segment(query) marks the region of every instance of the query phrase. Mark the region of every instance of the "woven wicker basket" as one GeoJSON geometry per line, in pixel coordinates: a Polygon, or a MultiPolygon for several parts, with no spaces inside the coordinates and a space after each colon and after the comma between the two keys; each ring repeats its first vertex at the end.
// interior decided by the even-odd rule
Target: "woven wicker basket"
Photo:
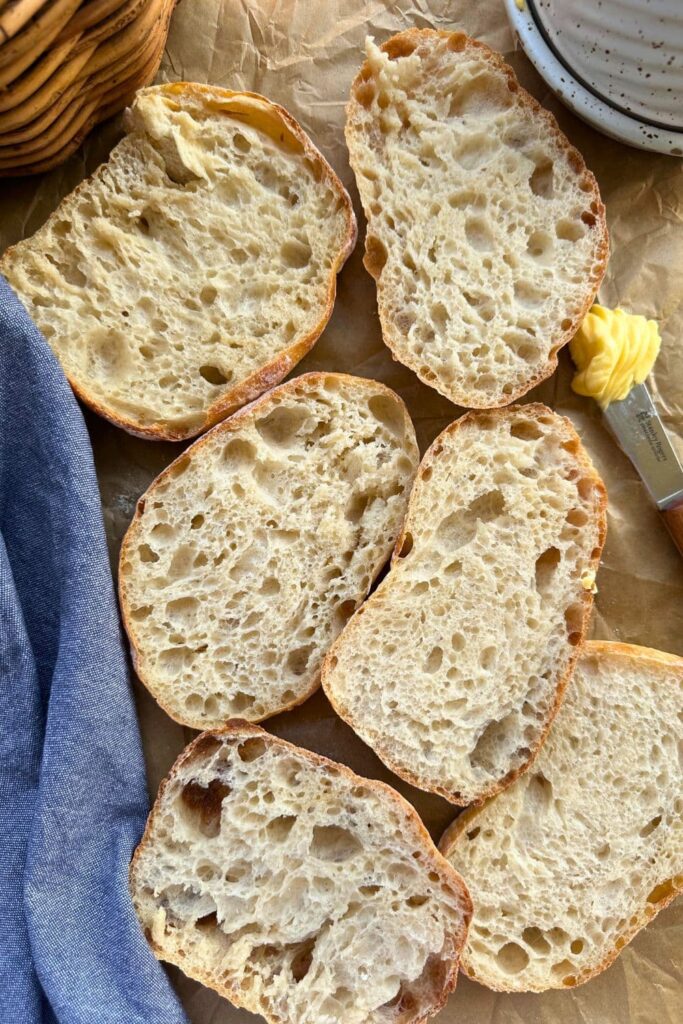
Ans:
{"type": "Polygon", "coordinates": [[[0,0],[0,176],[32,174],[48,170],[62,162],[74,151],[94,125],[124,108],[138,89],[152,80],[160,64],[175,0],[0,0]]]}

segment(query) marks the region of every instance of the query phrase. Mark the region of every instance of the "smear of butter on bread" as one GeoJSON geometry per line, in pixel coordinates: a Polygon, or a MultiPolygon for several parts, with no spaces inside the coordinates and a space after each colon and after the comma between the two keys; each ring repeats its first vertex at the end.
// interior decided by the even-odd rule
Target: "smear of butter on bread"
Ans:
{"type": "Polygon", "coordinates": [[[131,112],[131,126],[147,135],[163,159],[170,178],[177,183],[186,184],[193,179],[201,178],[208,181],[216,171],[220,162],[217,156],[209,152],[198,136],[199,123],[189,112],[181,110],[172,99],[157,92],[148,91],[141,94],[131,112]]]}

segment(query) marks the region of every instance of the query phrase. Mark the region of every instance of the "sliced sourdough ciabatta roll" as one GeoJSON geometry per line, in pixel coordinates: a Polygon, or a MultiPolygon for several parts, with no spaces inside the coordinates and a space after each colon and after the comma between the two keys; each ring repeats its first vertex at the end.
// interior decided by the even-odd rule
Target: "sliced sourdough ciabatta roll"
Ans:
{"type": "Polygon", "coordinates": [[[399,533],[419,457],[412,424],[400,397],[376,381],[330,373],[313,373],[290,380],[215,428],[164,471],[142,498],[122,546],[120,564],[121,607],[139,677],[172,718],[198,729],[219,726],[234,716],[257,721],[303,701],[317,688],[323,656],[386,562],[399,533]]]}
{"type": "Polygon", "coordinates": [[[596,293],[606,267],[608,247],[605,213],[595,179],[552,117],[520,85],[500,55],[461,33],[411,29],[389,39],[379,48],[367,41],[367,59],[353,84],[347,114],[346,138],[367,222],[365,265],[377,282],[379,313],[385,342],[396,357],[426,382],[459,405],[477,408],[505,406],[555,371],[558,350],[575,334],[596,293]]]}
{"type": "Polygon", "coordinates": [[[499,991],[533,991],[571,987],[585,982],[610,965],[627,942],[683,889],[683,775],[678,751],[683,743],[683,659],[644,648],[611,642],[588,642],[547,741],[532,770],[482,808],[461,815],[442,838],[442,851],[469,883],[476,909],[463,961],[464,971],[480,982],[499,991]]]}
{"type": "Polygon", "coordinates": [[[471,903],[463,881],[434,847],[415,810],[390,787],[357,776],[347,768],[270,736],[257,727],[237,721],[219,733],[202,735],[181,755],[161,788],[130,870],[130,887],[135,909],[155,954],[244,1008],[263,1015],[272,1024],[416,1024],[435,1014],[456,984],[458,958],[471,916],[471,903]]]}
{"type": "Polygon", "coordinates": [[[36,234],[6,252],[0,267],[52,347],[78,396],[103,416],[134,434],[176,440],[196,435],[282,380],[314,344],[332,313],[337,274],[355,244],[356,228],[350,199],[336,175],[295,120],[284,109],[260,96],[192,83],[178,83],[142,89],[127,116],[128,133],[94,175],[68,196],[36,234]]]}
{"type": "Polygon", "coordinates": [[[403,532],[397,543],[390,572],[332,647],[323,665],[323,687],[336,710],[393,771],[422,789],[433,791],[458,804],[477,803],[508,785],[535,758],[559,705],[587,627],[595,575],[605,536],[605,491],[570,422],[540,404],[466,415],[445,430],[424,456],[411,496],[403,532]]]}

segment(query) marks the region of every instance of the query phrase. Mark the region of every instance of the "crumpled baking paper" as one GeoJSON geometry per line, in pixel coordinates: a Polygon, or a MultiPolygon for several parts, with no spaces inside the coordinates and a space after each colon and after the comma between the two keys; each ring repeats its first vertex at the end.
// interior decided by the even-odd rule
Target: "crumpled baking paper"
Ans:
{"type": "MultiPolygon", "coordinates": [[[[181,0],[174,15],[159,81],[194,80],[263,93],[292,111],[349,187],[359,214],[361,240],[341,275],[335,312],[320,341],[296,370],[335,369],[380,379],[404,396],[423,448],[461,412],[392,359],[382,342],[376,310],[374,284],[361,264],[364,227],[343,138],[344,107],[352,80],[362,60],[364,37],[371,33],[379,42],[407,26],[461,28],[506,54],[524,85],[551,109],[598,178],[608,213],[613,253],[599,299],[608,306],[617,304],[659,320],[664,344],[651,383],[658,406],[676,444],[683,447],[683,166],[679,160],[637,151],[605,138],[573,117],[555,99],[514,43],[500,0],[188,0],[181,0]]],[[[573,419],[609,491],[609,532],[599,575],[592,634],[683,654],[683,565],[632,467],[606,432],[595,404],[570,392],[571,363],[565,350],[557,373],[527,397],[546,402],[573,419]]],[[[641,933],[606,972],[580,988],[537,995],[495,994],[464,978],[437,1019],[440,1024],[669,1024],[683,1020],[683,900],[678,900],[641,933]]],[[[180,450],[179,446],[134,439],[89,413],[113,565],[136,500],[152,479],[180,450]]],[[[301,707],[267,722],[269,730],[344,762],[362,774],[389,781],[415,804],[436,840],[455,814],[455,808],[396,779],[334,714],[320,692],[301,707]]],[[[0,249],[35,230],[60,199],[102,160],[121,133],[120,118],[99,128],[67,163],[44,177],[10,180],[0,183],[0,249]]],[[[139,684],[137,694],[152,794],[192,732],[170,721],[139,684]]],[[[193,1024],[244,1024],[255,1019],[173,969],[172,976],[193,1024]]]]}

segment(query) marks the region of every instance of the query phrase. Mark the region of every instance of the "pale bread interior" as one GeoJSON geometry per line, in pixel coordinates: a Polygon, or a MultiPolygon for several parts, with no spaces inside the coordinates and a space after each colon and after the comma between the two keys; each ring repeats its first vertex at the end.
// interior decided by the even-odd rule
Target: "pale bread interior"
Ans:
{"type": "Polygon", "coordinates": [[[379,310],[385,340],[398,359],[412,368],[423,380],[460,405],[478,407],[505,406],[555,369],[559,347],[569,341],[596,293],[605,268],[607,243],[604,213],[595,180],[548,113],[523,91],[498,55],[462,35],[412,30],[391,38],[382,49],[367,40],[367,60],[353,86],[346,129],[351,161],[367,220],[366,265],[377,280],[379,310]]]}
{"type": "Polygon", "coordinates": [[[452,835],[445,835],[444,852],[470,885],[476,911],[463,963],[471,976],[494,989],[522,991],[569,987],[588,979],[606,967],[635,933],[683,888],[683,778],[680,759],[683,748],[683,660],[618,643],[587,644],[548,739],[532,769],[482,809],[454,825],[452,835]]]}
{"type": "Polygon", "coordinates": [[[196,728],[216,727],[234,716],[257,721],[303,700],[318,686],[321,660],[388,558],[400,530],[419,456],[412,425],[400,398],[377,382],[335,374],[310,374],[287,383],[213,431],[184,454],[149,490],[123,544],[120,569],[122,607],[139,675],[161,704],[177,719],[196,728]]]}
{"type": "Polygon", "coordinates": [[[137,913],[158,956],[178,964],[184,971],[270,1021],[294,1024],[393,1024],[424,1020],[438,1009],[453,986],[470,908],[462,882],[435,850],[414,811],[387,787],[364,780],[343,768],[240,724],[224,735],[206,735],[175,768],[159,797],[131,870],[131,889],[137,913]]]}
{"type": "Polygon", "coordinates": [[[485,798],[526,767],[542,742],[583,637],[592,599],[591,588],[604,537],[604,490],[569,421],[538,404],[487,413],[469,414],[444,431],[424,458],[412,493],[401,546],[386,578],[348,625],[325,661],[322,684],[336,709],[392,769],[415,784],[463,804],[485,798]]]}
{"type": "Polygon", "coordinates": [[[140,91],[129,114],[129,132],[102,166],[58,207],[36,234],[15,246],[5,257],[1,267],[60,360],[69,379],[85,401],[135,432],[172,437],[191,436],[283,378],[316,339],[331,312],[337,271],[353,243],[355,229],[349,198],[318,152],[291,131],[283,114],[265,99],[208,87],[156,86],[140,91]]]}

